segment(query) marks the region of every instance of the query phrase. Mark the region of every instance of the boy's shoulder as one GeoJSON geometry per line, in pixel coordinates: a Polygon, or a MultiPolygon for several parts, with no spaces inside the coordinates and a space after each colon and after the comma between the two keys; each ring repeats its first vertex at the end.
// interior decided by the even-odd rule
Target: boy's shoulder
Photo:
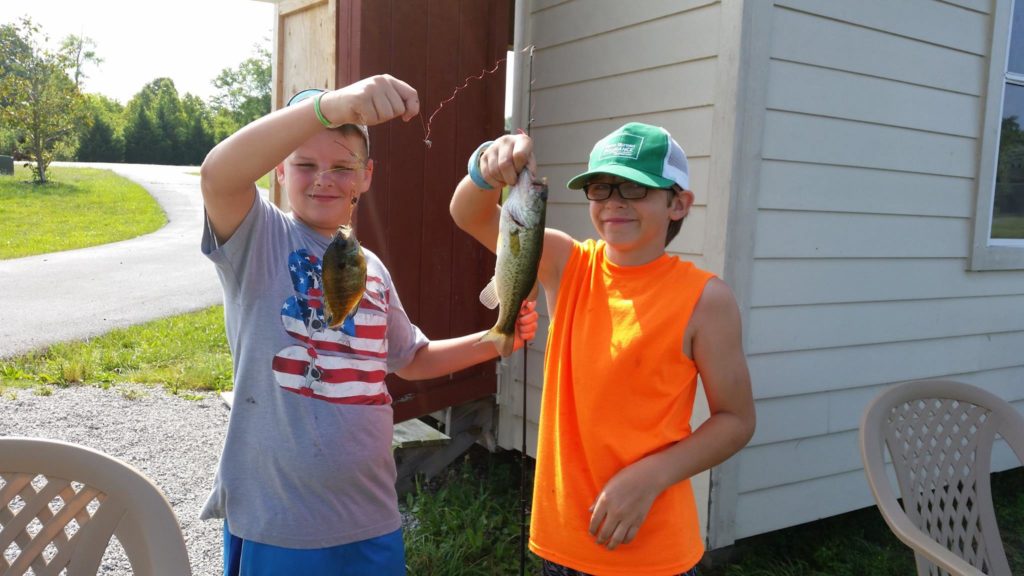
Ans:
{"type": "Polygon", "coordinates": [[[694,315],[698,321],[698,325],[706,323],[717,324],[731,322],[739,317],[738,303],[731,288],[727,283],[716,276],[712,275],[706,283],[694,310],[694,315]]]}

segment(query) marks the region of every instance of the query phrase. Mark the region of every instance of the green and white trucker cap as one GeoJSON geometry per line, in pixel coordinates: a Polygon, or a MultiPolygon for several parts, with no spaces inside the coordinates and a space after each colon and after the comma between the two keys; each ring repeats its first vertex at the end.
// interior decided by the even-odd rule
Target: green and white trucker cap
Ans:
{"type": "Polygon", "coordinates": [[[569,189],[581,189],[593,177],[599,174],[612,174],[652,188],[670,188],[674,183],[685,189],[689,189],[688,161],[682,148],[664,128],[632,121],[624,125],[596,143],[590,155],[587,171],[571,179],[568,184],[569,189]]]}

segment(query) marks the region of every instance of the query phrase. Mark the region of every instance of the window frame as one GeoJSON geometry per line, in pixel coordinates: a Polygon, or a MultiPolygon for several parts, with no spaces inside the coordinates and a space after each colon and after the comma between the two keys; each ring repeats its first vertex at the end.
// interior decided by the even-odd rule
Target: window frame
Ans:
{"type": "Polygon", "coordinates": [[[1024,87],[1024,74],[1008,73],[1008,64],[1012,22],[1013,0],[996,0],[992,20],[992,40],[989,62],[988,82],[985,98],[977,183],[976,206],[974,217],[973,241],[968,262],[968,270],[1024,270],[1024,239],[997,239],[993,241],[990,237],[994,206],[995,183],[998,160],[1004,89],[1007,82],[1024,87]]]}

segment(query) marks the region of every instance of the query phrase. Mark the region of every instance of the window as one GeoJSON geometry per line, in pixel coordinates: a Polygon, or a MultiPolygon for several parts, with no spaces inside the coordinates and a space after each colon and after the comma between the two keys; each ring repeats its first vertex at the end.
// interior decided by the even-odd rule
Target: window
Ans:
{"type": "Polygon", "coordinates": [[[975,270],[1024,269],[1024,0],[1000,0],[995,3],[994,24],[979,175],[974,237],[970,268],[975,270]]]}

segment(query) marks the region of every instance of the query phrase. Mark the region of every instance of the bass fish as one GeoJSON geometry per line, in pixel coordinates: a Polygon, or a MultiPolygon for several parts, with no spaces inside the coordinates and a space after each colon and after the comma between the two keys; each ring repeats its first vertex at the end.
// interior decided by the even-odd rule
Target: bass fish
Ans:
{"type": "Polygon", "coordinates": [[[333,329],[339,327],[347,317],[354,313],[364,293],[366,281],[366,260],[361,248],[350,226],[344,225],[338,228],[324,254],[322,262],[322,276],[327,325],[333,329]]]}
{"type": "Polygon", "coordinates": [[[529,170],[524,168],[501,208],[495,275],[480,294],[480,301],[491,310],[499,306],[499,315],[496,323],[480,340],[493,343],[502,357],[508,357],[513,353],[515,329],[521,305],[534,290],[543,245],[546,204],[549,190],[545,182],[535,181],[529,170]]]}

